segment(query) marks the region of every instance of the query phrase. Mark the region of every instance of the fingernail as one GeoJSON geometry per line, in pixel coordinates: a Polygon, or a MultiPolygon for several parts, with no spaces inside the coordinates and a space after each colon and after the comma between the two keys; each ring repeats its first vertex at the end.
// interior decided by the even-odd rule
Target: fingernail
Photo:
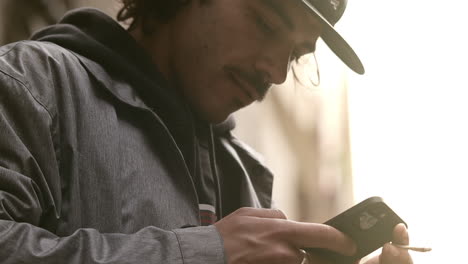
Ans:
{"type": "Polygon", "coordinates": [[[409,237],[407,232],[406,232],[403,237],[405,243],[408,244],[409,244],[409,237]]]}
{"type": "Polygon", "coordinates": [[[406,226],[403,224],[399,224],[403,226],[403,230],[404,229],[402,238],[403,238],[405,243],[408,244],[409,244],[409,236],[406,226]]]}

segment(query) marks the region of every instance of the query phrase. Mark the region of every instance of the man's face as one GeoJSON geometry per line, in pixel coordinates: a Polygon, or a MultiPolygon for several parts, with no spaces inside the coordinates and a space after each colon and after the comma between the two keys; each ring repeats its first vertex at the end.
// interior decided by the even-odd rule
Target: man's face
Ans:
{"type": "Polygon", "coordinates": [[[201,4],[199,0],[194,0],[191,4],[183,9],[176,18],[171,31],[172,51],[169,57],[169,79],[180,91],[198,117],[212,123],[222,122],[232,113],[254,102],[263,99],[271,85],[283,83],[290,68],[291,61],[303,55],[314,51],[316,41],[321,31],[320,24],[300,0],[209,0],[207,4],[201,4]]]}

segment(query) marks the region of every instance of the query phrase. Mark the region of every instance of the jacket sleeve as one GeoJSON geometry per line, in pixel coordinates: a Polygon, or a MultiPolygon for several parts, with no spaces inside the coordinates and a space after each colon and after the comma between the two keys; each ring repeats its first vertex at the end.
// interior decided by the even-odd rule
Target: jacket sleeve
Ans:
{"type": "Polygon", "coordinates": [[[94,229],[78,229],[72,235],[60,236],[54,233],[60,218],[61,188],[56,145],[57,135],[55,117],[47,111],[46,102],[39,101],[25,83],[8,74],[0,66],[0,262],[5,264],[14,263],[129,263],[224,263],[222,240],[215,227],[199,227],[171,230],[164,230],[149,226],[133,234],[103,234],[94,229]]]}

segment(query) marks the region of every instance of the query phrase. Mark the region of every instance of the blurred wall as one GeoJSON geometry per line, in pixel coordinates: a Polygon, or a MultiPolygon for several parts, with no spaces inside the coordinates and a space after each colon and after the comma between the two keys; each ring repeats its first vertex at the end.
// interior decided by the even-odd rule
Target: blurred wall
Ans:
{"type": "Polygon", "coordinates": [[[290,74],[285,84],[273,88],[263,103],[248,107],[236,114],[238,123],[236,134],[251,145],[265,157],[265,161],[275,174],[274,195],[278,207],[284,210],[289,218],[306,221],[323,222],[354,203],[352,187],[351,160],[348,129],[347,96],[347,76],[342,64],[333,56],[323,42],[319,42],[317,49],[317,55],[321,78],[320,86],[316,87],[309,83],[307,87],[299,85],[290,74]]]}
{"type": "Polygon", "coordinates": [[[18,40],[27,39],[34,31],[46,25],[54,23],[60,19],[66,11],[78,7],[89,6],[98,8],[112,16],[118,11],[118,1],[80,0],[2,0],[0,3],[0,44],[10,43],[18,40]]]}

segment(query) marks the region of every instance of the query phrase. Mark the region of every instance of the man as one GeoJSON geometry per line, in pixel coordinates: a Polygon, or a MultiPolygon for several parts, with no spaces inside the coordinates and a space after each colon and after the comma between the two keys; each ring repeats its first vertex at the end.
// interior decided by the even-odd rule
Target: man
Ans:
{"type": "MultiPolygon", "coordinates": [[[[230,134],[233,124],[230,114],[264,97],[270,86],[284,81],[292,61],[314,50],[317,38],[321,36],[355,72],[364,73],[357,57],[330,25],[336,22],[344,10],[346,1],[304,0],[125,0],[118,19],[133,21],[127,32],[109,17],[94,9],[75,10],[64,17],[59,24],[44,29],[33,35],[33,40],[10,44],[0,48],[0,258],[5,263],[300,263],[305,259],[310,263],[328,263],[317,255],[305,255],[301,248],[325,248],[351,256],[355,250],[355,244],[342,233],[326,225],[289,221],[279,210],[259,208],[271,208],[271,174],[245,146],[230,134]]],[[[368,263],[412,263],[407,251],[387,244],[380,255],[368,263]]],[[[394,242],[408,244],[407,230],[401,225],[394,230],[394,242]]]]}

